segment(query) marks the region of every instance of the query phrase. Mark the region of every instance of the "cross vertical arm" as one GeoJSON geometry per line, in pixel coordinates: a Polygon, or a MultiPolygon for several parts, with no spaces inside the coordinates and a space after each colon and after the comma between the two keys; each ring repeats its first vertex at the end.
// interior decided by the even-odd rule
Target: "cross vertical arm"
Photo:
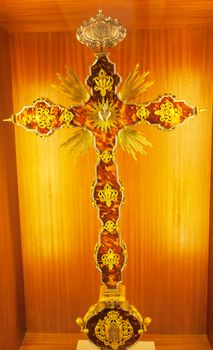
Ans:
{"type": "Polygon", "coordinates": [[[96,246],[95,253],[96,266],[100,270],[102,278],[102,282],[109,290],[117,289],[122,280],[122,275],[121,273],[126,264],[127,256],[126,247],[121,241],[121,237],[118,228],[118,222],[120,215],[120,207],[124,200],[123,189],[122,185],[118,179],[118,173],[117,164],[114,159],[114,152],[116,145],[116,138],[112,130],[107,133],[107,146],[102,134],[102,138],[97,130],[95,130],[96,149],[98,153],[98,163],[96,166],[96,180],[93,186],[93,200],[99,211],[99,218],[102,224],[102,229],[99,237],[99,241],[96,246]]]}

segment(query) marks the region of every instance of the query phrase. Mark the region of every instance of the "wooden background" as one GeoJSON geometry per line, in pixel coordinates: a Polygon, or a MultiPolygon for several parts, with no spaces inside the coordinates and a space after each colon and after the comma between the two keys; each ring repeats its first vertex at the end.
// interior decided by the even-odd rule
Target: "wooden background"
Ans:
{"type": "Polygon", "coordinates": [[[213,13],[212,0],[156,0],[122,0],[122,2],[110,0],[44,0],[37,0],[36,2],[33,0],[0,0],[0,20],[3,27],[9,32],[45,32],[54,31],[54,32],[75,30],[82,24],[82,20],[95,16],[99,8],[103,9],[105,15],[115,17],[128,28],[134,28],[139,29],[143,28],[182,27],[201,26],[212,25],[213,13]]]}
{"type": "MultiPolygon", "coordinates": [[[[209,220],[212,108],[212,29],[208,26],[204,28],[149,29],[128,31],[126,40],[111,52],[111,60],[117,63],[117,71],[124,79],[138,61],[142,70],[151,70],[150,79],[156,82],[144,96],[144,101],[154,99],[161,93],[170,92],[191,104],[207,108],[207,112],[185,123],[170,133],[162,132],[150,126],[139,126],[140,129],[153,145],[148,151],[147,157],[141,157],[135,162],[119,150],[117,154],[120,178],[125,183],[126,201],[121,211],[120,230],[129,252],[129,260],[124,276],[128,300],[138,308],[142,314],[151,316],[153,320],[149,333],[206,333],[206,322],[209,220]]],[[[69,135],[69,130],[62,129],[50,138],[40,138],[17,127],[15,132],[23,262],[27,327],[30,332],[78,332],[75,322],[76,317],[82,316],[98,298],[100,281],[99,272],[94,268],[93,251],[100,228],[96,210],[91,205],[90,187],[94,178],[95,151],[91,151],[75,164],[60,146],[69,135]]],[[[50,86],[56,81],[55,74],[64,72],[64,65],[69,64],[82,80],[88,75],[88,67],[95,59],[89,50],[76,41],[74,33],[11,33],[12,78],[14,111],[18,111],[25,105],[31,104],[37,97],[48,97],[56,103],[70,103],[50,86]]]]}
{"type": "Polygon", "coordinates": [[[7,115],[12,113],[12,92],[10,63],[9,36],[5,31],[0,28],[0,116],[1,120],[0,127],[0,350],[14,350],[18,349],[24,336],[26,330],[25,319],[24,296],[20,234],[18,195],[17,186],[16,163],[15,150],[14,129],[2,124],[2,119],[7,115]]]}
{"type": "MultiPolygon", "coordinates": [[[[207,331],[210,343],[213,348],[213,321],[212,317],[213,313],[213,266],[213,199],[212,201],[213,195],[213,153],[212,155],[212,159],[211,178],[211,190],[210,217],[210,227],[209,236],[210,236],[209,243],[209,266],[208,275],[209,279],[208,288],[208,312],[207,317],[208,315],[207,322],[207,331]]],[[[213,136],[212,139],[213,141],[213,136]]]]}

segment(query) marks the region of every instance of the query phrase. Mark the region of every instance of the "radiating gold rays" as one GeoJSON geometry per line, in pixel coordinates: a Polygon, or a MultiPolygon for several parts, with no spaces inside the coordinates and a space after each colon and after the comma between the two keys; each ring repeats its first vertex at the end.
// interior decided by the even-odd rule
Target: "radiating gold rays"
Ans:
{"type": "Polygon", "coordinates": [[[149,72],[144,72],[140,75],[138,74],[139,64],[137,64],[134,69],[130,72],[126,80],[120,90],[118,94],[119,99],[126,103],[132,103],[136,102],[136,100],[140,99],[145,90],[150,87],[153,83],[153,81],[149,82],[145,82],[146,77],[149,75],[149,72]]]}
{"type": "Polygon", "coordinates": [[[118,137],[118,142],[120,146],[123,150],[128,152],[135,160],[137,160],[136,153],[138,152],[144,155],[146,155],[147,154],[145,150],[144,151],[144,146],[148,146],[152,147],[152,145],[140,132],[133,129],[129,127],[125,127],[119,132],[118,137]]]}
{"type": "Polygon", "coordinates": [[[67,148],[67,149],[74,161],[75,161],[89,150],[89,149],[93,144],[93,135],[88,129],[84,128],[73,129],[75,128],[71,129],[70,129],[72,133],[71,137],[68,138],[66,142],[62,144],[62,146],[67,148]]]}
{"type": "Polygon", "coordinates": [[[104,132],[106,132],[112,128],[116,127],[118,122],[119,114],[119,110],[116,104],[113,104],[113,102],[109,102],[107,98],[106,102],[103,98],[102,102],[98,102],[94,103],[89,114],[90,114],[94,121],[94,126],[100,129],[104,132]]]}
{"type": "Polygon", "coordinates": [[[57,85],[53,85],[57,88],[70,99],[70,104],[73,106],[77,106],[81,105],[85,103],[89,100],[90,96],[88,89],[86,87],[78,78],[72,71],[71,68],[66,66],[66,74],[65,76],[58,73],[57,75],[58,81],[57,85]]]}

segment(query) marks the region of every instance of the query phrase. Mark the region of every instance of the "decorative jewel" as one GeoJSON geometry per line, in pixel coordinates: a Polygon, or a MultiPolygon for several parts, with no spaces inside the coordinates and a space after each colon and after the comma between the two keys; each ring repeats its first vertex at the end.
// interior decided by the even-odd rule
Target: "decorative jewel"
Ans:
{"type": "Polygon", "coordinates": [[[102,69],[101,68],[97,76],[92,79],[95,81],[96,85],[94,88],[95,91],[100,91],[101,96],[103,97],[105,96],[107,91],[112,91],[113,82],[114,82],[113,78],[110,76],[108,76],[106,72],[102,69]]]}
{"type": "Polygon", "coordinates": [[[180,123],[180,118],[182,115],[182,110],[180,106],[179,105],[176,109],[171,101],[167,101],[163,104],[161,104],[160,109],[156,110],[154,113],[155,115],[159,115],[160,117],[160,121],[172,124],[176,124],[180,123]]]}
{"type": "Polygon", "coordinates": [[[120,259],[119,255],[114,253],[114,251],[110,248],[109,248],[106,254],[103,255],[101,259],[102,259],[102,261],[103,265],[104,265],[108,266],[109,270],[112,270],[113,269],[113,265],[117,265],[119,263],[119,259],[120,259]]]}
{"type": "Polygon", "coordinates": [[[109,207],[110,207],[112,203],[113,202],[117,200],[118,195],[118,191],[112,188],[110,184],[106,183],[108,184],[105,184],[104,189],[99,191],[98,194],[98,196],[101,202],[105,202],[108,208],[109,207]]]}
{"type": "Polygon", "coordinates": [[[126,34],[126,29],[122,25],[118,23],[117,19],[113,19],[110,17],[105,17],[102,10],[99,10],[97,16],[91,18],[87,21],[84,21],[81,27],[77,31],[76,35],[78,40],[82,43],[87,45],[88,47],[93,49],[96,48],[102,50],[105,48],[112,48],[125,38],[126,34]]]}
{"type": "Polygon", "coordinates": [[[103,226],[103,230],[104,229],[110,232],[111,233],[115,230],[117,230],[117,225],[114,221],[110,220],[107,220],[103,226]]]}
{"type": "Polygon", "coordinates": [[[143,121],[147,119],[150,113],[148,109],[142,104],[143,105],[139,105],[139,107],[136,113],[137,117],[141,119],[141,121],[143,121]]]}
{"type": "Polygon", "coordinates": [[[104,345],[108,346],[114,350],[117,350],[120,346],[125,345],[126,341],[132,337],[134,331],[128,319],[124,320],[122,316],[119,315],[119,312],[115,311],[109,311],[105,317],[104,316],[104,320],[99,320],[95,328],[95,334],[98,339],[104,343],[104,345]]]}
{"type": "Polygon", "coordinates": [[[103,152],[99,154],[99,158],[105,163],[107,164],[108,163],[113,159],[113,155],[112,152],[108,151],[109,150],[104,150],[103,152]]]}

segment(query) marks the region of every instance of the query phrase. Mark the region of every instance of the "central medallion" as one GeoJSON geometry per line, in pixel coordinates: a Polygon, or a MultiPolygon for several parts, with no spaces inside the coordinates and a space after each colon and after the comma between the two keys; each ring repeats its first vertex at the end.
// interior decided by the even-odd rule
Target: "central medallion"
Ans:
{"type": "Polygon", "coordinates": [[[94,121],[94,126],[101,130],[105,132],[109,131],[112,128],[116,127],[119,116],[119,110],[116,104],[114,104],[107,99],[106,102],[103,98],[102,102],[98,102],[94,103],[90,110],[89,114],[94,121]]]}

